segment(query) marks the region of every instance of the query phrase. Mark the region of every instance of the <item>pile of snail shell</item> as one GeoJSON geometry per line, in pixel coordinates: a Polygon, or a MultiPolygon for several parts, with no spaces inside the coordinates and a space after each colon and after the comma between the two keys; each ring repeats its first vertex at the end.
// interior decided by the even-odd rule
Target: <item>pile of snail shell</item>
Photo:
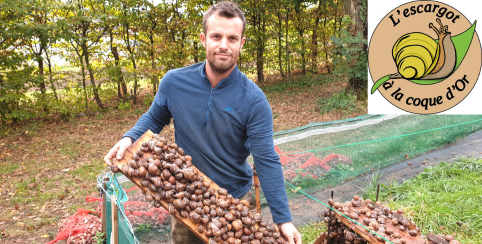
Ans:
{"type": "Polygon", "coordinates": [[[346,244],[350,243],[363,244],[368,244],[368,242],[362,237],[348,227],[338,219],[334,217],[335,213],[336,212],[332,211],[332,218],[329,218],[329,212],[324,213],[325,217],[324,222],[326,223],[330,222],[329,230],[325,231],[325,237],[324,244],[346,244]]]}
{"type": "MultiPolygon", "coordinates": [[[[249,202],[234,198],[223,188],[215,189],[211,187],[211,183],[202,176],[192,165],[192,157],[184,154],[184,150],[175,143],[168,142],[166,138],[154,134],[150,141],[142,143],[140,149],[133,154],[133,159],[122,166],[122,173],[130,178],[141,177],[140,184],[150,191],[144,191],[146,201],[154,201],[154,207],[161,207],[160,201],[168,202],[167,209],[170,214],[182,219],[190,219],[192,223],[196,224],[198,234],[203,234],[209,239],[209,243],[236,244],[267,244],[276,243],[283,244],[287,243],[281,236],[277,225],[265,222],[259,213],[254,214],[249,211],[249,202]]],[[[113,163],[111,169],[114,173],[121,170],[113,163]]]]}
{"type": "MultiPolygon", "coordinates": [[[[421,231],[419,227],[416,227],[415,223],[404,217],[402,209],[394,210],[390,209],[390,207],[382,205],[380,201],[374,202],[370,199],[365,199],[365,200],[358,196],[354,196],[352,200],[342,204],[331,199],[328,200],[328,204],[332,207],[351,219],[363,225],[368,229],[376,233],[376,235],[370,232],[366,231],[368,235],[373,237],[380,242],[391,243],[384,240],[383,238],[390,241],[395,244],[401,244],[410,243],[410,240],[406,240],[407,236],[416,237],[421,235],[421,231]]],[[[335,226],[339,226],[339,220],[333,216],[335,216],[335,211],[330,212],[332,216],[331,219],[329,210],[325,210],[323,214],[324,218],[324,222],[328,223],[330,221],[335,226]]],[[[367,240],[361,239],[356,235],[348,239],[345,234],[345,243],[366,243],[367,240]]],[[[443,238],[451,244],[457,244],[459,243],[450,235],[447,240],[444,235],[443,238]]],[[[344,229],[350,229],[342,223],[341,223],[344,229]]]]}
{"type": "Polygon", "coordinates": [[[66,241],[67,244],[92,244],[96,242],[94,238],[96,236],[97,232],[101,232],[102,225],[101,221],[98,216],[90,215],[85,215],[82,219],[82,221],[76,224],[75,227],[78,230],[82,230],[77,233],[69,236],[66,241]]]}
{"type": "MultiPolygon", "coordinates": [[[[450,243],[448,244],[462,244],[459,241],[455,240],[455,239],[452,235],[448,235],[438,234],[436,236],[448,242],[450,243]]],[[[429,243],[433,244],[437,244],[437,242],[433,242],[429,240],[429,243]]]]}

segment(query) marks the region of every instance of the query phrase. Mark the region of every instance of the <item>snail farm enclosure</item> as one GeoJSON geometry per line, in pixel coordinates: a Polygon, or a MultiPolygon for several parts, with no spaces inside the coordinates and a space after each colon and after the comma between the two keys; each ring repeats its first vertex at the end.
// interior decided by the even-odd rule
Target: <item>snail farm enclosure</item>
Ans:
{"type": "MultiPolygon", "coordinates": [[[[286,189],[291,207],[297,199],[312,195],[328,187],[342,184],[348,180],[402,161],[408,158],[423,154],[429,151],[443,147],[482,129],[482,115],[433,115],[429,116],[415,115],[368,115],[355,118],[324,123],[317,123],[294,129],[275,133],[273,139],[284,173],[286,189]]],[[[118,243],[170,243],[170,217],[168,211],[147,201],[139,188],[122,174],[117,172],[113,178],[110,171],[98,176],[98,184],[106,198],[105,204],[107,208],[106,216],[107,243],[111,243],[112,233],[112,220],[111,201],[116,202],[118,207],[118,243]],[[105,187],[101,185],[106,176],[110,178],[105,187]]],[[[297,225],[314,221],[320,222],[325,217],[308,212],[293,214],[293,222],[297,225]]],[[[260,196],[263,219],[272,222],[268,205],[262,194],[260,196]]],[[[314,200],[315,207],[324,210],[328,206],[314,200]]],[[[248,163],[253,163],[252,158],[248,158],[248,163]]]]}

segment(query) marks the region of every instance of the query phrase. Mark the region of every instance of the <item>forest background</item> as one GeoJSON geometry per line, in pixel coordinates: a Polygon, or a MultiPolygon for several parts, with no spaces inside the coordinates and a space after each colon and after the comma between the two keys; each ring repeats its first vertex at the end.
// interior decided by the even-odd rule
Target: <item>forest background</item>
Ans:
{"type": "MultiPolygon", "coordinates": [[[[0,126],[6,127],[10,124],[39,118],[56,119],[69,119],[80,114],[91,114],[111,108],[129,109],[131,105],[141,102],[148,104],[152,101],[162,76],[169,70],[204,61],[205,52],[198,38],[202,28],[202,13],[216,1],[197,0],[189,1],[174,0],[158,2],[146,0],[25,0],[12,1],[0,0],[0,126]],[[141,101],[138,94],[144,94],[141,101]]],[[[341,77],[347,81],[347,88],[366,101],[367,67],[367,0],[314,0],[310,1],[292,0],[249,0],[237,2],[245,12],[247,23],[245,35],[247,39],[238,62],[238,68],[261,87],[274,82],[290,84],[294,78],[301,77],[309,80],[319,74],[327,74],[341,77]]]]}

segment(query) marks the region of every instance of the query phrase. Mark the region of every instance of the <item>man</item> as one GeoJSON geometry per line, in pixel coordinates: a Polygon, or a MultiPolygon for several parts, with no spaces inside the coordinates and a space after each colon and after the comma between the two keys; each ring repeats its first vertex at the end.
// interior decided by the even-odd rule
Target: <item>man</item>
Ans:
{"type": "MultiPolygon", "coordinates": [[[[221,2],[210,7],[204,15],[203,24],[203,32],[200,36],[201,41],[206,50],[206,62],[170,71],[163,77],[157,94],[150,108],[139,120],[109,152],[104,158],[108,166],[113,158],[122,159],[125,150],[148,129],[158,132],[174,118],[175,134],[175,142],[186,151],[185,153],[192,156],[194,165],[211,179],[235,197],[255,202],[251,191],[253,171],[245,159],[252,153],[261,185],[273,216],[273,221],[278,224],[281,233],[290,244],[301,244],[301,236],[292,223],[289,207],[284,185],[282,170],[278,155],[274,152],[272,121],[272,112],[264,93],[238,69],[236,64],[245,40],[244,33],[246,21],[243,14],[236,4],[229,2],[221,2]]],[[[200,239],[173,217],[172,230],[173,243],[203,243],[200,239]]]]}

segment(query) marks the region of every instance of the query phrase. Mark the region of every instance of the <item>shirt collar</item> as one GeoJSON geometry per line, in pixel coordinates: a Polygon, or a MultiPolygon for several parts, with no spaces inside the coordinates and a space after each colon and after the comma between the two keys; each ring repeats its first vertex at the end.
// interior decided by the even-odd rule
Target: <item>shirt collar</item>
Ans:
{"type": "MultiPolygon", "coordinates": [[[[236,63],[234,68],[231,73],[228,77],[223,79],[219,82],[215,88],[221,88],[230,84],[237,79],[240,73],[241,73],[236,63]]],[[[201,75],[204,81],[211,86],[210,82],[206,75],[205,71],[206,61],[207,63],[206,59],[202,64],[200,68],[201,75]]]]}

